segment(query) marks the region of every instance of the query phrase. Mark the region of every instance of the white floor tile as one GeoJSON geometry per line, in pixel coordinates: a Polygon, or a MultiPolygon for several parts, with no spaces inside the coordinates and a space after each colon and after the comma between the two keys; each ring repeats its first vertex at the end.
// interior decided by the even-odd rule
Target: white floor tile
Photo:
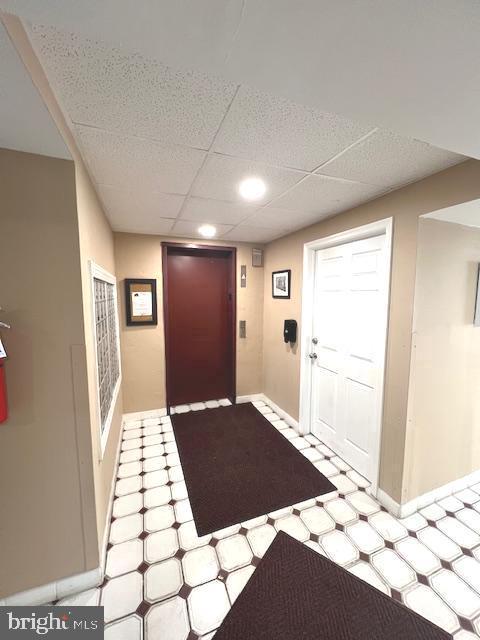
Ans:
{"type": "Polygon", "coordinates": [[[446,516],[446,513],[444,509],[436,503],[434,503],[422,509],[418,512],[429,521],[436,521],[446,516]]]}
{"type": "Polygon", "coordinates": [[[67,607],[72,606],[98,606],[100,597],[100,588],[93,588],[61,599],[57,602],[57,606],[63,606],[67,607]]]}
{"type": "Polygon", "coordinates": [[[118,518],[139,512],[143,506],[143,497],[141,493],[137,492],[116,498],[113,504],[113,517],[118,518]]]}
{"type": "Polygon", "coordinates": [[[164,469],[160,470],[146,473],[143,477],[143,484],[144,488],[148,489],[153,487],[166,485],[169,479],[168,472],[164,469]]]}
{"type": "Polygon", "coordinates": [[[475,532],[460,522],[455,518],[449,516],[436,522],[437,527],[446,535],[455,542],[462,547],[468,548],[470,549],[480,544],[480,535],[475,532]]]}
{"type": "Polygon", "coordinates": [[[229,574],[226,580],[226,584],[228,595],[233,606],[233,604],[254,572],[255,568],[250,565],[237,570],[229,574]]]}
{"type": "Polygon", "coordinates": [[[311,533],[318,535],[320,535],[332,530],[335,528],[335,522],[329,515],[325,509],[317,506],[305,509],[301,512],[300,517],[303,522],[311,533]]]}
{"type": "Polygon", "coordinates": [[[440,558],[447,561],[451,561],[461,554],[461,550],[459,546],[439,530],[432,527],[428,527],[417,532],[418,539],[422,542],[440,558]]]}
{"type": "MultiPolygon", "coordinates": [[[[141,447],[136,449],[133,449],[121,452],[120,456],[119,461],[122,464],[137,461],[142,457],[142,451],[141,447]]],[[[462,506],[463,508],[463,503],[462,506]]]]}
{"type": "Polygon", "coordinates": [[[427,586],[421,584],[416,586],[405,594],[404,599],[405,604],[420,615],[429,620],[449,633],[453,633],[459,626],[457,617],[453,612],[432,589],[427,586]]]}
{"type": "Polygon", "coordinates": [[[182,523],[187,522],[193,519],[190,503],[188,499],[186,499],[178,502],[174,505],[175,515],[177,522],[182,523]]]}
{"type": "Polygon", "coordinates": [[[242,535],[236,534],[236,535],[220,540],[215,548],[222,568],[228,571],[232,571],[246,565],[251,562],[253,555],[246,537],[242,535]]]}
{"type": "Polygon", "coordinates": [[[194,521],[192,520],[180,525],[178,531],[179,543],[183,550],[189,550],[208,544],[212,537],[210,534],[198,537],[194,521]]]}
{"type": "Polygon", "coordinates": [[[145,436],[143,441],[144,447],[147,447],[155,445],[161,445],[163,441],[163,436],[160,434],[153,434],[155,435],[151,435],[145,436]]]}
{"type": "Polygon", "coordinates": [[[121,449],[122,451],[126,451],[140,448],[142,445],[142,439],[140,438],[134,438],[136,439],[126,440],[122,441],[121,449]]]}
{"type": "Polygon", "coordinates": [[[142,469],[142,465],[140,461],[129,462],[131,463],[120,464],[119,466],[117,474],[119,478],[125,478],[133,476],[136,476],[141,473],[142,469]]]}
{"type": "Polygon", "coordinates": [[[165,486],[156,487],[146,490],[144,494],[144,504],[147,509],[158,506],[164,505],[168,503],[171,499],[171,494],[170,487],[165,485],[165,486]]]}
{"type": "Polygon", "coordinates": [[[177,596],[155,605],[150,609],[145,618],[145,631],[147,640],[186,640],[190,630],[187,609],[187,604],[185,600],[177,596]]]}
{"type": "Polygon", "coordinates": [[[431,577],[430,582],[434,590],[460,615],[468,618],[473,617],[480,613],[480,596],[473,591],[469,586],[454,573],[450,571],[442,569],[431,577]]]}
{"type": "Polygon", "coordinates": [[[112,623],[106,626],[104,632],[104,640],[142,640],[143,636],[143,624],[141,618],[136,615],[131,615],[126,618],[112,623]]]}
{"type": "Polygon", "coordinates": [[[381,510],[377,502],[370,497],[367,493],[363,492],[356,492],[346,496],[347,501],[360,513],[366,515],[370,515],[381,510]]]}
{"type": "Polygon", "coordinates": [[[372,556],[371,561],[374,567],[386,582],[390,586],[397,590],[400,590],[413,583],[417,579],[415,573],[409,565],[404,561],[391,549],[385,549],[372,556]]]}
{"type": "Polygon", "coordinates": [[[159,562],[169,558],[173,557],[179,548],[178,540],[176,531],[172,528],[168,528],[150,534],[145,540],[145,558],[147,562],[152,563],[159,562]]]}
{"type": "Polygon", "coordinates": [[[291,536],[300,541],[303,542],[309,539],[310,533],[309,531],[300,517],[292,514],[276,520],[274,527],[278,530],[276,531],[283,531],[287,533],[291,536]]]}
{"type": "Polygon", "coordinates": [[[356,492],[358,489],[357,485],[352,482],[346,475],[341,474],[332,476],[329,479],[336,487],[339,493],[345,495],[351,493],[356,492]]]}
{"type": "Polygon", "coordinates": [[[338,564],[345,566],[359,559],[359,552],[345,534],[342,532],[335,530],[323,536],[320,541],[322,547],[329,558],[338,564]]]}
{"type": "Polygon", "coordinates": [[[161,506],[149,509],[145,514],[145,519],[144,521],[146,530],[152,532],[165,529],[172,526],[175,521],[175,515],[172,506],[168,505],[163,505],[161,506]]]}
{"type": "Polygon", "coordinates": [[[348,568],[350,572],[387,595],[390,595],[390,590],[386,583],[382,580],[370,564],[364,561],[360,561],[348,568]]]}
{"type": "Polygon", "coordinates": [[[219,627],[230,607],[225,585],[217,579],[198,587],[194,588],[188,598],[188,602],[192,627],[195,632],[201,635],[205,634],[219,627]]]}
{"type": "Polygon", "coordinates": [[[475,533],[480,534],[480,513],[472,509],[468,508],[465,508],[460,510],[455,513],[455,517],[459,520],[465,525],[474,531],[475,533]]]}
{"type": "Polygon", "coordinates": [[[467,556],[463,556],[453,563],[454,571],[478,593],[480,594],[480,562],[474,558],[467,556]]]}
{"type": "Polygon", "coordinates": [[[128,615],[135,612],[137,608],[143,600],[143,582],[142,575],[138,572],[133,572],[111,579],[102,590],[101,600],[100,604],[104,606],[104,614],[105,622],[109,622],[128,615]]]}
{"type": "Polygon", "coordinates": [[[395,518],[387,512],[381,511],[369,517],[369,522],[385,540],[395,542],[407,536],[409,531],[395,518]]]}
{"type": "Polygon", "coordinates": [[[118,544],[137,537],[143,531],[143,517],[140,513],[127,516],[116,519],[111,525],[110,532],[110,537],[109,539],[112,544],[118,544]]]}
{"type": "Polygon", "coordinates": [[[347,535],[353,542],[360,551],[370,554],[384,547],[384,540],[367,521],[359,521],[351,525],[347,526],[346,531],[347,535]]]}
{"type": "Polygon", "coordinates": [[[163,562],[150,566],[145,573],[144,582],[145,580],[145,597],[148,601],[153,602],[171,597],[177,594],[182,587],[183,581],[181,566],[180,561],[175,558],[172,558],[163,562]]]}
{"type": "Polygon", "coordinates": [[[143,452],[143,457],[146,459],[156,457],[163,455],[164,451],[164,446],[161,444],[157,444],[153,445],[144,447],[143,452]]]}
{"type": "Polygon", "coordinates": [[[166,465],[166,458],[163,456],[157,456],[153,457],[143,460],[143,471],[147,473],[150,472],[165,469],[166,465]]]}
{"type": "Polygon", "coordinates": [[[106,571],[107,576],[112,578],[136,570],[143,561],[143,544],[141,540],[137,538],[119,544],[113,545],[107,554],[106,571]]]}
{"type": "Polygon", "coordinates": [[[414,568],[417,573],[424,575],[428,575],[440,569],[441,567],[440,561],[435,554],[417,539],[411,537],[407,537],[396,544],[396,549],[405,560],[414,568]]]}
{"type": "Polygon", "coordinates": [[[416,532],[423,528],[428,526],[426,519],[417,512],[403,519],[398,519],[399,523],[409,530],[416,532]]]}
{"type": "Polygon", "coordinates": [[[186,582],[189,586],[194,587],[212,580],[216,578],[220,569],[215,551],[213,547],[208,544],[187,552],[182,559],[183,574],[186,582]]]}
{"type": "Polygon", "coordinates": [[[301,452],[304,456],[312,462],[317,462],[323,459],[323,457],[321,453],[315,448],[311,447],[307,448],[304,448],[301,452]]]}
{"type": "Polygon", "coordinates": [[[321,460],[313,464],[321,473],[327,477],[331,477],[337,475],[338,475],[338,471],[337,467],[328,460],[321,460]]]}
{"type": "Polygon", "coordinates": [[[197,411],[206,409],[206,403],[200,402],[196,403],[192,403],[190,406],[191,410],[193,411],[197,411]]]}
{"type": "Polygon", "coordinates": [[[346,500],[338,498],[325,502],[324,508],[333,519],[338,523],[344,525],[351,523],[358,519],[358,514],[346,500]]]}
{"type": "Polygon", "coordinates": [[[122,479],[117,481],[115,487],[115,492],[116,496],[121,496],[136,492],[138,492],[142,487],[142,480],[141,476],[128,477],[130,478],[122,479]]]}
{"type": "Polygon", "coordinates": [[[172,498],[177,501],[183,500],[189,497],[188,496],[186,485],[184,481],[179,481],[181,482],[174,483],[171,487],[172,498]]]}
{"type": "Polygon", "coordinates": [[[247,537],[254,554],[261,559],[275,537],[277,532],[271,525],[266,524],[252,529],[247,532],[247,537]]]}

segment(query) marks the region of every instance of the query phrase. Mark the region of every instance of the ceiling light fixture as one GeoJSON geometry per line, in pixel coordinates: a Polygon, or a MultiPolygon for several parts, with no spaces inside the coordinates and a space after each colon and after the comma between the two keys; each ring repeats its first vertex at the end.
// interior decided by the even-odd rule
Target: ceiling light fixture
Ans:
{"type": "Polygon", "coordinates": [[[239,193],[245,200],[252,201],[260,199],[264,195],[266,191],[266,186],[265,182],[261,179],[256,177],[245,178],[240,184],[239,187],[239,193]]]}
{"type": "Polygon", "coordinates": [[[215,227],[211,225],[207,224],[206,224],[199,227],[198,231],[203,237],[208,238],[213,238],[216,234],[217,231],[215,227]]]}

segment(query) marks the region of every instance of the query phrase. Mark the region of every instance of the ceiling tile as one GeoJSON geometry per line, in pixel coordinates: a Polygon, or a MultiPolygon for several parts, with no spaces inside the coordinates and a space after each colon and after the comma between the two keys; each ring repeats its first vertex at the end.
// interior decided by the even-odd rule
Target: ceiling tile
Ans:
{"type": "Polygon", "coordinates": [[[308,171],[312,171],[373,129],[334,114],[324,112],[242,86],[235,98],[215,141],[214,150],[225,154],[308,171]]]}
{"type": "Polygon", "coordinates": [[[280,235],[278,231],[270,229],[265,229],[253,226],[239,225],[224,236],[224,239],[234,241],[256,243],[262,244],[271,240],[272,240],[280,235]]]}
{"type": "Polygon", "coordinates": [[[399,136],[389,131],[379,130],[335,159],[327,163],[319,169],[317,173],[388,187],[394,187],[420,179],[465,160],[465,157],[430,145],[424,142],[399,136]]]}
{"type": "Polygon", "coordinates": [[[163,192],[182,194],[187,193],[207,153],[202,151],[175,146],[166,146],[151,140],[114,134],[98,129],[77,125],[74,128],[74,134],[81,149],[85,160],[96,182],[123,188],[128,185],[131,190],[163,192]]]}
{"type": "Polygon", "coordinates": [[[298,210],[316,214],[320,217],[334,214],[373,198],[384,192],[384,188],[316,175],[311,175],[273,203],[275,207],[298,210]]]}
{"type": "Polygon", "coordinates": [[[311,224],[317,220],[316,214],[279,208],[271,206],[266,207],[258,210],[250,217],[245,221],[245,225],[262,227],[266,229],[284,230],[286,231],[296,229],[311,224]]]}
{"type": "Polygon", "coordinates": [[[273,167],[268,165],[229,157],[216,154],[211,154],[202,168],[192,190],[192,195],[219,200],[241,203],[245,202],[238,193],[238,186],[243,179],[253,176],[263,179],[267,186],[267,191],[263,199],[256,202],[257,206],[280,194],[298,182],[305,174],[301,172],[287,169],[273,167]]]}
{"type": "MultiPolygon", "coordinates": [[[[204,237],[198,232],[198,227],[202,225],[198,222],[195,222],[182,220],[178,220],[175,224],[172,230],[171,235],[185,236],[193,238],[200,238],[204,237]]],[[[232,225],[215,224],[217,231],[215,238],[223,237],[225,234],[233,228],[232,225]]]]}
{"type": "Polygon", "coordinates": [[[114,230],[119,231],[134,231],[140,233],[164,233],[170,230],[179,212],[184,201],[184,197],[177,195],[146,192],[140,189],[133,191],[121,190],[105,185],[99,185],[97,188],[108,218],[114,230]]]}
{"type": "Polygon", "coordinates": [[[114,131],[151,137],[161,141],[204,149],[209,148],[236,90],[236,84],[195,71],[173,69],[152,58],[102,42],[59,30],[53,27],[31,26],[31,34],[34,45],[44,66],[55,91],[73,122],[87,124],[114,131]]]}
{"type": "Polygon", "coordinates": [[[181,218],[186,220],[202,222],[219,223],[229,224],[233,225],[237,224],[249,216],[256,209],[254,207],[201,198],[192,197],[188,199],[182,213],[181,218]]]}

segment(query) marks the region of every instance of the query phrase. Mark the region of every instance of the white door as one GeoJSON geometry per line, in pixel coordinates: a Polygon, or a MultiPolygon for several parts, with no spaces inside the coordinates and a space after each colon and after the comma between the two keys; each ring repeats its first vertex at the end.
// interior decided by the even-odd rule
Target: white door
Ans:
{"type": "Polygon", "coordinates": [[[372,476],[377,468],[378,445],[380,422],[378,414],[381,409],[383,393],[383,370],[385,353],[386,297],[385,259],[386,235],[381,235],[316,251],[311,354],[312,367],[311,400],[312,432],[361,474],[371,481],[377,480],[372,476]]]}

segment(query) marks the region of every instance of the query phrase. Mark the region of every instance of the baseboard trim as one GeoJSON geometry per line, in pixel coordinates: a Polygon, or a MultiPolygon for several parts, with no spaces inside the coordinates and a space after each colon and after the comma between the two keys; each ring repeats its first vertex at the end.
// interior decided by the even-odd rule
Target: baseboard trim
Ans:
{"type": "Polygon", "coordinates": [[[152,418],[159,417],[163,417],[167,415],[167,411],[166,407],[161,409],[158,409],[142,411],[126,413],[123,414],[123,418],[124,422],[135,420],[152,418]]]}
{"type": "Polygon", "coordinates": [[[102,582],[103,571],[100,566],[92,570],[77,574],[27,590],[6,597],[0,601],[0,606],[34,606],[46,604],[98,586],[102,582]]]}
{"type": "Polygon", "coordinates": [[[264,401],[264,395],[261,393],[256,393],[258,394],[254,394],[239,396],[236,397],[236,403],[238,404],[251,402],[258,401],[264,401]]]}
{"type": "Polygon", "coordinates": [[[480,469],[468,475],[419,496],[405,503],[401,504],[396,501],[381,489],[377,489],[377,499],[384,507],[394,515],[400,518],[405,518],[419,510],[430,505],[436,501],[440,500],[479,482],[480,482],[480,469]]]}

